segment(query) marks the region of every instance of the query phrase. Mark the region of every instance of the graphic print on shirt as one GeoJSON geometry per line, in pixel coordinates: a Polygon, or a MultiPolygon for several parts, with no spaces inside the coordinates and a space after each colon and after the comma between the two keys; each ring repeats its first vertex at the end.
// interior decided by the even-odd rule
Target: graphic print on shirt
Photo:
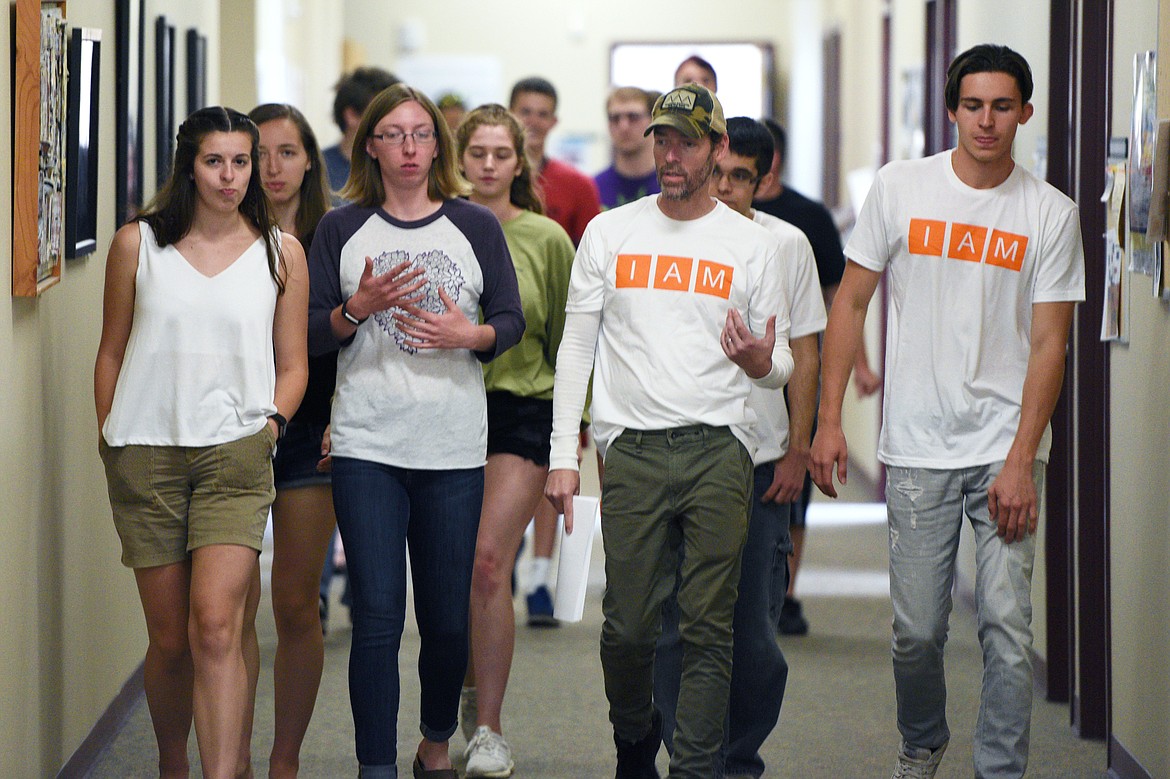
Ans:
{"type": "Polygon", "coordinates": [[[978,225],[951,223],[939,220],[911,218],[907,238],[907,248],[910,254],[940,257],[969,262],[983,263],[1017,272],[1021,270],[1029,241],[1029,237],[978,225]],[[949,243],[947,237],[949,227],[949,243]]]}
{"type": "MultiPolygon", "coordinates": [[[[441,288],[454,302],[458,302],[464,278],[461,269],[441,248],[418,253],[411,259],[408,251],[400,249],[384,252],[373,259],[373,275],[382,275],[403,262],[410,260],[410,264],[404,272],[408,273],[421,267],[427,283],[419,292],[424,296],[416,305],[422,310],[437,314],[445,313],[447,309],[439,294],[441,288]]],[[[374,313],[374,319],[384,331],[391,335],[401,350],[411,354],[417,353],[418,349],[406,343],[406,336],[398,327],[393,315],[397,313],[407,314],[401,307],[394,307],[374,313]]]]}
{"type": "Polygon", "coordinates": [[[650,288],[704,294],[726,299],[731,296],[734,267],[708,260],[677,256],[640,254],[619,254],[616,259],[615,288],[650,288]]]}

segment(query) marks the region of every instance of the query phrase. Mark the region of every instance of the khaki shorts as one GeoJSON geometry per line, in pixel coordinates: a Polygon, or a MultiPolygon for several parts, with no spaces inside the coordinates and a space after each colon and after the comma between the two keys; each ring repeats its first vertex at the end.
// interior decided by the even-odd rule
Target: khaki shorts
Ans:
{"type": "Polygon", "coordinates": [[[270,506],[275,496],[272,468],[273,434],[267,424],[259,432],[233,442],[202,447],[135,445],[111,447],[102,440],[98,445],[105,468],[113,519],[123,547],[122,563],[129,568],[151,567],[184,561],[195,548],[219,544],[243,545],[260,551],[270,506]]]}

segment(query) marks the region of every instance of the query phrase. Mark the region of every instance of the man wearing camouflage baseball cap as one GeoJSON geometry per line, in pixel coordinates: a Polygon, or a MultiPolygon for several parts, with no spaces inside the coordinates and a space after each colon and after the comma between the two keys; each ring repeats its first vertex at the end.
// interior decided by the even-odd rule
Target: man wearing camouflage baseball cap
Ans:
{"type": "Polygon", "coordinates": [[[726,135],[726,123],[721,105],[716,97],[706,87],[692,82],[682,85],[659,97],[652,110],[652,120],[644,134],[649,136],[656,126],[673,127],[689,137],[698,138],[708,134],[726,135]]]}
{"type": "Polygon", "coordinates": [[[670,91],[655,103],[650,129],[661,192],[604,212],[588,223],[574,263],[554,387],[552,449],[546,495],[565,516],[566,533],[573,532],[572,496],[578,492],[577,431],[592,370],[594,435],[605,462],[601,510],[607,579],[600,655],[617,750],[617,779],[657,779],[655,760],[661,741],[661,719],[653,700],[653,662],[664,602],[676,586],[684,653],[669,776],[708,779],[715,775],[727,712],[732,652],[732,621],[752,488],[753,414],[745,406],[751,386],[780,387],[793,369],[779,244],[771,233],[709,196],[712,168],[727,152],[726,124],[718,101],[705,87],[689,84],[670,91]]]}

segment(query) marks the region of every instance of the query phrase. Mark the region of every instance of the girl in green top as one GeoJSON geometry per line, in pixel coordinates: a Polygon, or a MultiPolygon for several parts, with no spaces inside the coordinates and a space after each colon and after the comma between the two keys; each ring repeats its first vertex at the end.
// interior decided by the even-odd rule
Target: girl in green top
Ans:
{"type": "Polygon", "coordinates": [[[463,729],[468,738],[467,777],[508,777],[514,768],[510,750],[501,733],[500,714],[514,648],[514,617],[510,577],[521,538],[541,499],[548,466],[555,360],[563,329],[567,291],[574,251],[570,237],[556,222],[542,215],[542,207],[534,188],[533,173],[524,152],[524,131],[517,119],[502,106],[493,104],[474,109],[464,119],[456,132],[460,164],[473,189],[469,199],[490,209],[500,220],[515,267],[527,327],[519,344],[485,367],[488,410],[488,440],[484,498],[478,535],[470,605],[471,657],[464,694],[463,729]]]}

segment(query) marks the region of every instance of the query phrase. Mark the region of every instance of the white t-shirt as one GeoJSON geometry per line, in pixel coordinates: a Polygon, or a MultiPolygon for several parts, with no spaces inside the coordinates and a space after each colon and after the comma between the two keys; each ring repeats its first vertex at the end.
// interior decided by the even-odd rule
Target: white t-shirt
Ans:
{"type": "Polygon", "coordinates": [[[274,411],[275,367],[272,330],[278,289],[270,274],[264,241],[259,237],[229,266],[210,278],[196,270],[173,245],[160,248],[148,223],[139,221],[140,241],[136,274],[133,324],[115,389],[111,410],[103,427],[103,436],[109,446],[139,445],[203,447],[239,440],[262,429],[274,411]]]}
{"type": "MultiPolygon", "coordinates": [[[[597,215],[586,229],[573,266],[566,313],[601,313],[594,358],[592,417],[600,451],[625,429],[652,430],[695,424],[729,427],[753,456],[755,444],[748,431],[756,418],[746,405],[751,380],[723,351],[719,340],[729,309],[735,308],[755,335],[763,333],[769,316],[776,315],[776,345],[772,359],[782,384],[791,372],[792,358],[787,344],[788,322],[784,275],[779,269],[779,244],[769,232],[716,201],[713,211],[695,220],[674,220],[662,213],[654,195],[597,215]]],[[[575,442],[581,408],[563,409],[554,399],[553,468],[577,468],[575,442]]],[[[558,358],[557,392],[563,392],[562,365],[558,358]]]]}
{"type": "Polygon", "coordinates": [[[416,349],[393,319],[396,308],[373,313],[339,349],[337,383],[331,413],[333,454],[405,468],[436,470],[483,467],[486,457],[486,399],[481,365],[517,343],[525,328],[515,273],[499,221],[487,209],[459,198],[445,201],[436,212],[419,220],[404,223],[380,209],[348,205],[326,214],[319,224],[309,254],[310,288],[309,335],[310,353],[320,353],[338,345],[330,324],[330,313],[357,290],[367,257],[373,258],[375,276],[407,260],[426,271],[419,308],[436,314],[445,310],[441,289],[473,323],[482,312],[484,322],[495,327],[496,343],[489,353],[475,353],[466,349],[416,349]]]}
{"type": "MultiPolygon", "coordinates": [[[[984,465],[1005,459],[1018,429],[1023,388],[1030,348],[1033,303],[1084,301],[1084,261],[1077,209],[1070,199],[1017,165],[1006,181],[985,191],[967,186],[954,173],[949,150],[925,159],[890,163],[879,171],[845,251],[848,259],[878,273],[888,267],[889,312],[886,353],[886,388],[878,457],[888,465],[949,469],[984,465]]],[[[1046,461],[1052,440],[1047,429],[1036,456],[1046,461]]]]}
{"type": "MultiPolygon", "coordinates": [[[[769,230],[780,242],[780,263],[786,277],[790,322],[789,341],[824,331],[827,319],[823,296],[820,286],[812,247],[804,231],[772,215],[756,210],[752,220],[769,230]]],[[[752,384],[747,405],[758,417],[757,424],[751,429],[758,445],[753,462],[757,465],[778,460],[787,452],[789,444],[789,416],[786,408],[783,389],[768,389],[752,384]]]]}

